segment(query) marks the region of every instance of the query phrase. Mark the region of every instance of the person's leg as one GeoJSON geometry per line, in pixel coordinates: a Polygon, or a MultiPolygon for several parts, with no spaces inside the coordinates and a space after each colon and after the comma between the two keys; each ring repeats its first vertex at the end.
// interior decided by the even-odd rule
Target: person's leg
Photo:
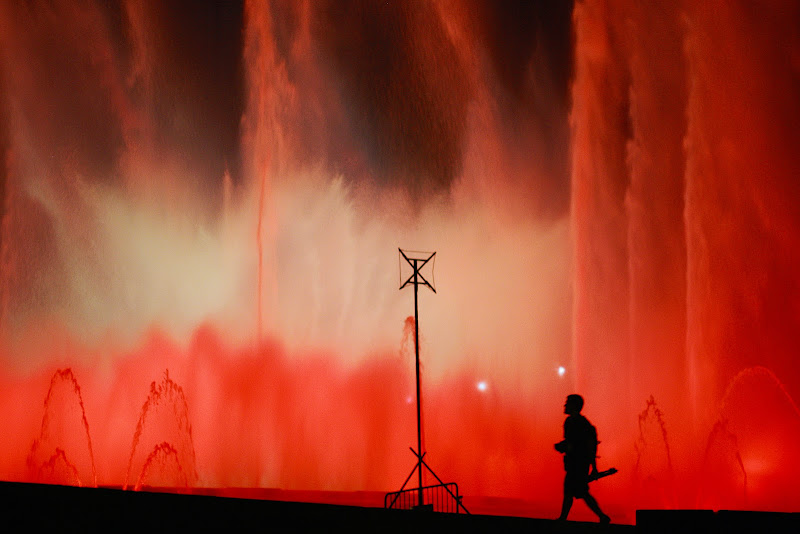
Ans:
{"type": "Polygon", "coordinates": [[[598,504],[596,500],[587,492],[583,498],[588,507],[597,515],[601,523],[606,523],[610,522],[610,517],[603,513],[598,504]]]}
{"type": "Polygon", "coordinates": [[[561,520],[566,520],[572,506],[573,502],[573,493],[571,487],[571,478],[569,470],[565,475],[563,486],[563,495],[562,508],[561,513],[558,519],[561,520]]]}
{"type": "Polygon", "coordinates": [[[573,502],[573,498],[570,494],[565,491],[563,498],[561,514],[558,519],[561,520],[566,520],[571,508],[573,502]]]}

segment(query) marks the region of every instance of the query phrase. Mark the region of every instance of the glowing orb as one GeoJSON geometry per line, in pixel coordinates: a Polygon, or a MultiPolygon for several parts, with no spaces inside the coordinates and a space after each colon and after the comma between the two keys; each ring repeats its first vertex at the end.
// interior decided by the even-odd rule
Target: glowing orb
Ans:
{"type": "Polygon", "coordinates": [[[562,377],[564,376],[566,371],[565,367],[561,366],[559,366],[557,370],[559,376],[562,377]]]}
{"type": "Polygon", "coordinates": [[[476,386],[479,391],[484,392],[487,390],[488,385],[486,381],[482,380],[483,381],[479,381],[476,386]]]}

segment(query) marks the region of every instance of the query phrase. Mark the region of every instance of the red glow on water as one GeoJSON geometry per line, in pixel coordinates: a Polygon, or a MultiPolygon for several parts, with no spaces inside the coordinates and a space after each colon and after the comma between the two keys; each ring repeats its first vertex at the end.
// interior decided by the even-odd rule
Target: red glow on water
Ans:
{"type": "Polygon", "coordinates": [[[787,199],[796,197],[798,160],[790,147],[800,139],[790,117],[798,117],[797,85],[779,73],[786,61],[796,64],[798,40],[783,16],[798,9],[792,2],[779,2],[756,18],[744,8],[724,3],[646,6],[630,3],[598,2],[575,5],[576,57],[572,118],[573,178],[572,216],[576,258],[574,343],[578,389],[603,405],[603,424],[622,430],[614,413],[630,411],[652,394],[658,405],[636,447],[650,452],[634,486],[641,506],[714,507],[796,510],[800,498],[783,469],[747,471],[752,459],[765,454],[763,466],[778,457],[788,460],[785,469],[796,470],[800,421],[794,402],[798,392],[797,281],[798,204],[787,199]],[[775,34],[786,35],[786,46],[773,47],[775,34]]]}
{"type": "MultiPolygon", "coordinates": [[[[231,27],[242,80],[198,81],[215,55],[185,31],[169,4],[64,2],[0,4],[0,145],[3,204],[0,243],[0,478],[82,485],[151,486],[261,497],[295,489],[316,500],[321,492],[396,491],[413,466],[416,425],[412,296],[398,291],[396,250],[399,245],[437,251],[437,293],[420,293],[420,342],[426,462],[470,498],[494,499],[491,511],[555,516],[560,504],[562,463],[552,444],[561,439],[564,395],[578,391],[586,398],[585,414],[600,430],[599,468],[618,467],[620,473],[593,484],[592,492],[613,519],[631,522],[636,507],[703,507],[798,511],[800,352],[800,197],[798,60],[797,5],[789,1],[761,6],[758,18],[736,3],[584,2],[538,14],[535,2],[515,14],[468,2],[358,4],[356,16],[325,2],[247,2],[231,27]],[[219,147],[221,95],[239,91],[230,149],[219,147]],[[561,20],[574,40],[548,50],[550,24],[561,20]]],[[[578,505],[572,518],[592,518],[578,505]]]]}

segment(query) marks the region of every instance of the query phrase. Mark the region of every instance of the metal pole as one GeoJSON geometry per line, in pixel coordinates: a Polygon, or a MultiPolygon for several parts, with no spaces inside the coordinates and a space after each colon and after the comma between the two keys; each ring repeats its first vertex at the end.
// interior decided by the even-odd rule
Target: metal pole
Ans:
{"type": "Polygon", "coordinates": [[[418,268],[417,264],[418,260],[414,259],[414,267],[415,325],[415,345],[416,367],[416,385],[417,407],[418,459],[418,504],[420,508],[424,505],[422,468],[421,427],[421,401],[420,378],[419,341],[418,302],[418,282],[417,278],[418,272],[418,268]]]}

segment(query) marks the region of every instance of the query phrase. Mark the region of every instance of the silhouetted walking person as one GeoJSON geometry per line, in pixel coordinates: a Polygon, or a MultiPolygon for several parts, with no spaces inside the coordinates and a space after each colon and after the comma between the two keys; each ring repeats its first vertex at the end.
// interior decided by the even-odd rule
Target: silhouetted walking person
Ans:
{"type": "Polygon", "coordinates": [[[563,489],[564,493],[561,514],[558,520],[566,520],[575,498],[583,499],[587,505],[599,518],[601,523],[610,523],[610,518],[600,508],[597,502],[589,493],[589,474],[597,471],[596,461],[598,440],[595,427],[580,413],[583,407],[584,401],[580,395],[572,394],[567,397],[564,407],[564,413],[568,415],[564,423],[564,440],[555,445],[556,450],[564,454],[564,466],[566,471],[563,489]]]}

